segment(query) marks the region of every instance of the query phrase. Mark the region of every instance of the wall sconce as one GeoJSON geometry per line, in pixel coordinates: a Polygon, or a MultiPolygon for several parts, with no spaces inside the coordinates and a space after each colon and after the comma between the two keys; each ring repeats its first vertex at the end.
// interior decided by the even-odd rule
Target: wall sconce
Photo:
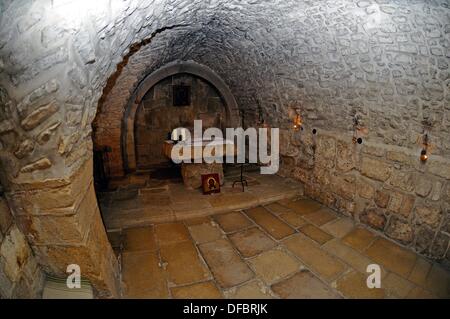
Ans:
{"type": "Polygon", "coordinates": [[[428,133],[425,132],[422,137],[420,143],[422,144],[422,148],[419,159],[420,159],[421,162],[424,163],[428,160],[429,154],[431,152],[432,146],[430,142],[429,141],[429,137],[428,133]]]}
{"type": "Polygon", "coordinates": [[[422,162],[426,162],[428,158],[427,152],[426,149],[422,149],[420,157],[420,161],[422,162]]]}
{"type": "Polygon", "coordinates": [[[296,131],[300,129],[303,130],[302,124],[303,125],[302,119],[300,115],[301,114],[297,114],[294,119],[293,127],[296,131]]]}

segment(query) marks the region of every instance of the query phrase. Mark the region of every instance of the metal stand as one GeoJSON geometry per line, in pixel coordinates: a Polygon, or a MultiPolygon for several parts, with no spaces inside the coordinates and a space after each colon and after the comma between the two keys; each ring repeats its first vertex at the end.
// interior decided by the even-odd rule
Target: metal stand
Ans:
{"type": "Polygon", "coordinates": [[[232,187],[233,189],[236,183],[240,183],[242,187],[242,191],[244,192],[245,188],[244,190],[244,185],[248,187],[248,185],[247,180],[243,178],[243,168],[244,164],[241,164],[240,171],[240,180],[234,181],[232,185],[232,187]]]}

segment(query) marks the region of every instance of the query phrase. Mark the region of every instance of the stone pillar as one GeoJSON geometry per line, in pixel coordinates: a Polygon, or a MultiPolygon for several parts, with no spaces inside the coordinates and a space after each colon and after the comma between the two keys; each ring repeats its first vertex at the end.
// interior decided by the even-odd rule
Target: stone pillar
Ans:
{"type": "Polygon", "coordinates": [[[46,180],[33,184],[21,185],[20,188],[9,191],[7,195],[18,225],[26,236],[34,251],[38,261],[46,272],[54,275],[67,276],[66,269],[69,264],[78,264],[81,269],[81,276],[90,280],[98,298],[119,297],[119,272],[117,259],[108,240],[97,203],[93,182],[93,167],[92,158],[86,161],[70,176],[55,180],[46,180]]]}

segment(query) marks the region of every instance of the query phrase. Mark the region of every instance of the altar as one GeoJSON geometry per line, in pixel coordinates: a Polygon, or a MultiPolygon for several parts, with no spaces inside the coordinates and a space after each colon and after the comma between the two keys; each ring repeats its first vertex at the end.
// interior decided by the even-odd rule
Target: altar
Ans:
{"type": "Polygon", "coordinates": [[[236,156],[237,148],[233,141],[220,138],[215,138],[211,140],[207,140],[199,138],[194,138],[190,140],[176,142],[171,140],[164,141],[163,146],[163,154],[174,162],[177,163],[181,162],[181,171],[184,185],[189,189],[196,188],[200,188],[202,185],[201,175],[217,173],[219,176],[221,186],[224,182],[223,164],[218,162],[208,163],[212,158],[223,158],[236,156]],[[176,145],[180,149],[173,151],[176,145]]]}

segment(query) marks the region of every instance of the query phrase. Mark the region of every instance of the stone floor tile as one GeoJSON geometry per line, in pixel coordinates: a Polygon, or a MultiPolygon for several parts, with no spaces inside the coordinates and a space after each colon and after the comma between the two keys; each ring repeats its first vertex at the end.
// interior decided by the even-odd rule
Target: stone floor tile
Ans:
{"type": "Polygon", "coordinates": [[[383,238],[377,238],[370,247],[366,250],[364,254],[374,261],[387,269],[392,271],[400,275],[407,279],[415,264],[416,260],[416,254],[397,245],[383,238]]]}
{"type": "Polygon", "coordinates": [[[363,251],[372,243],[376,236],[371,232],[367,229],[358,227],[358,228],[353,229],[352,231],[342,238],[342,242],[351,247],[359,251],[363,251]]]}
{"type": "Polygon", "coordinates": [[[209,216],[206,216],[202,217],[192,218],[184,220],[183,219],[183,223],[187,226],[198,225],[198,224],[209,223],[211,222],[211,218],[209,216]]]}
{"type": "Polygon", "coordinates": [[[130,228],[123,231],[124,243],[124,251],[157,251],[157,246],[153,226],[146,227],[130,228]]]}
{"type": "Polygon", "coordinates": [[[208,271],[202,262],[195,247],[191,241],[179,242],[161,246],[160,253],[162,262],[165,267],[168,274],[168,278],[170,282],[176,285],[181,285],[204,280],[208,278],[209,273],[208,271]]]}
{"type": "Polygon", "coordinates": [[[341,261],[329,254],[318,245],[309,239],[305,238],[303,235],[297,234],[283,241],[283,243],[290,251],[301,259],[308,267],[322,278],[328,281],[331,281],[345,271],[346,267],[341,261]]]}
{"type": "Polygon", "coordinates": [[[410,281],[422,287],[426,286],[426,280],[432,266],[430,262],[425,259],[421,257],[418,257],[414,266],[408,278],[410,281]]]}
{"type": "Polygon", "coordinates": [[[228,233],[233,232],[247,228],[253,225],[253,224],[245,215],[240,212],[232,212],[230,213],[222,214],[214,216],[214,220],[218,223],[223,230],[224,232],[228,233]]]}
{"type": "Polygon", "coordinates": [[[287,224],[269,212],[263,207],[259,206],[245,211],[248,216],[259,225],[275,239],[279,240],[295,233],[295,230],[287,224]]]}
{"type": "Polygon", "coordinates": [[[309,271],[307,270],[303,270],[286,279],[283,280],[271,286],[272,291],[280,297],[284,299],[334,299],[341,298],[339,294],[338,294],[309,271]]]}
{"type": "Polygon", "coordinates": [[[446,270],[442,267],[436,264],[434,264],[431,269],[428,275],[426,282],[425,288],[435,295],[441,298],[450,298],[450,272],[446,270]]]}
{"type": "Polygon", "coordinates": [[[153,206],[159,206],[164,207],[168,206],[172,204],[170,197],[168,194],[157,194],[159,193],[152,194],[146,193],[145,196],[141,196],[139,197],[140,201],[144,204],[147,204],[153,206]]]}
{"type": "Polygon", "coordinates": [[[350,218],[346,217],[342,217],[338,219],[328,223],[322,226],[321,228],[332,235],[337,238],[342,238],[349,233],[349,232],[353,230],[354,226],[354,221],[350,218]]]}
{"type": "Polygon", "coordinates": [[[311,224],[307,224],[299,228],[300,231],[307,236],[315,241],[321,245],[334,238],[332,236],[319,228],[311,224]]]}
{"type": "Polygon", "coordinates": [[[248,260],[249,263],[257,275],[267,284],[271,284],[296,272],[300,270],[301,263],[293,257],[281,250],[277,249],[272,249],[257,256],[253,258],[248,260]]]}
{"type": "Polygon", "coordinates": [[[242,231],[231,234],[229,238],[236,247],[243,257],[252,257],[262,252],[270,249],[276,246],[276,243],[258,228],[254,227],[242,231]]]}
{"type": "Polygon", "coordinates": [[[307,221],[301,217],[302,216],[292,211],[287,211],[289,212],[284,212],[278,215],[279,217],[294,228],[298,228],[308,223],[307,222],[307,221]]]}
{"type": "Polygon", "coordinates": [[[318,210],[308,214],[305,214],[303,217],[308,221],[317,226],[321,226],[334,220],[338,218],[337,217],[336,215],[331,209],[327,208],[322,208],[318,210]]]}
{"type": "Polygon", "coordinates": [[[126,298],[169,298],[168,290],[166,282],[166,275],[164,270],[158,266],[159,264],[159,258],[155,252],[126,252],[122,254],[122,269],[123,291],[123,296],[126,298]]]}
{"type": "Polygon", "coordinates": [[[243,203],[245,203],[248,205],[257,205],[259,199],[254,195],[250,193],[246,192],[239,192],[241,193],[227,194],[219,194],[210,196],[208,199],[209,202],[214,208],[225,207],[231,210],[241,208],[243,203]]]}
{"type": "Polygon", "coordinates": [[[405,297],[408,299],[436,299],[436,297],[434,296],[428,291],[420,287],[416,286],[408,293],[409,294],[405,297]]]}
{"type": "Polygon", "coordinates": [[[254,274],[243,260],[241,259],[228,240],[224,239],[220,239],[215,241],[199,245],[200,250],[214,277],[219,285],[223,288],[227,288],[238,285],[253,278],[254,274]]]}
{"type": "Polygon", "coordinates": [[[160,245],[170,244],[183,241],[190,240],[190,238],[188,230],[184,224],[179,222],[174,222],[176,223],[172,223],[156,224],[155,227],[156,237],[160,245]]]}
{"type": "Polygon", "coordinates": [[[222,299],[223,297],[221,293],[212,280],[207,282],[203,282],[197,283],[187,286],[177,287],[170,288],[173,298],[180,299],[222,299]]]}
{"type": "Polygon", "coordinates": [[[276,215],[279,215],[285,213],[291,212],[293,211],[289,208],[281,204],[279,203],[281,202],[276,202],[263,206],[267,209],[276,215]]]}
{"type": "Polygon", "coordinates": [[[321,204],[316,201],[309,199],[298,199],[300,200],[296,200],[286,201],[282,203],[287,207],[290,208],[294,211],[299,214],[304,215],[314,212],[324,207],[321,204]]]}
{"type": "Polygon", "coordinates": [[[323,248],[332,255],[337,257],[355,269],[362,273],[366,273],[367,267],[369,264],[373,264],[374,262],[370,260],[370,259],[359,252],[344,244],[338,239],[330,241],[323,245],[323,248]]]}
{"type": "Polygon", "coordinates": [[[405,298],[411,291],[415,286],[414,284],[400,276],[394,273],[389,272],[386,277],[382,279],[381,284],[385,290],[387,295],[394,298],[405,298]]]}
{"type": "Polygon", "coordinates": [[[230,289],[225,292],[226,298],[231,299],[271,299],[273,298],[268,291],[264,284],[258,280],[254,280],[244,284],[240,286],[236,287],[230,289]]]}
{"type": "Polygon", "coordinates": [[[218,226],[217,227],[213,225],[210,223],[203,223],[201,224],[193,225],[188,227],[192,237],[197,244],[213,241],[218,239],[222,237],[222,233],[218,226]]]}
{"type": "Polygon", "coordinates": [[[382,288],[373,288],[371,289],[367,287],[367,275],[361,273],[356,271],[352,270],[337,280],[336,285],[336,289],[343,294],[346,298],[363,299],[379,299],[385,297],[385,290],[382,288]]]}
{"type": "Polygon", "coordinates": [[[176,215],[178,219],[188,219],[189,214],[196,216],[194,217],[199,217],[199,212],[206,211],[212,211],[212,208],[209,202],[205,199],[195,199],[197,200],[192,200],[184,202],[172,203],[170,206],[172,210],[176,215]]]}

